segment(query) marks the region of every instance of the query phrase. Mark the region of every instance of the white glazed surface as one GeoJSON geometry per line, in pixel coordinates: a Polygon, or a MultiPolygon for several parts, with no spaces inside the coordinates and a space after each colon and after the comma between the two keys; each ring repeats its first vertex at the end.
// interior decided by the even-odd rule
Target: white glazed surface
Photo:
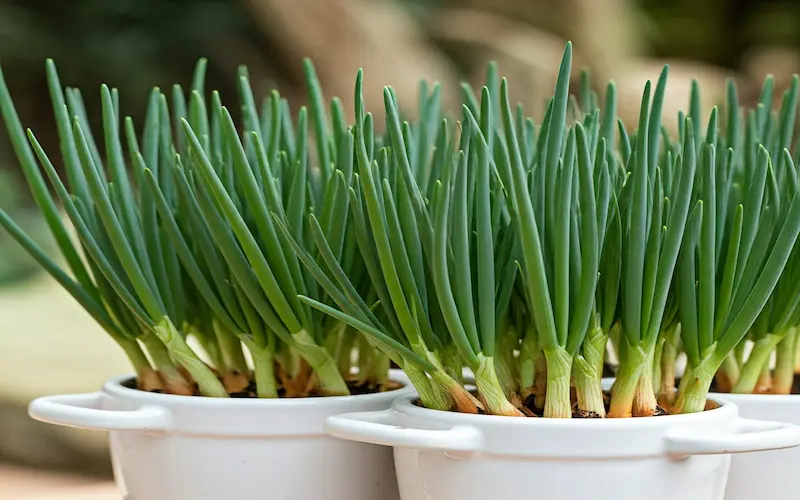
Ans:
{"type": "Polygon", "coordinates": [[[800,428],[769,422],[751,422],[738,417],[735,405],[726,404],[717,409],[697,414],[633,419],[573,420],[533,419],[461,414],[423,409],[412,404],[413,395],[397,399],[390,410],[332,417],[326,422],[326,432],[341,438],[394,446],[398,481],[402,500],[478,500],[516,498],[615,500],[722,500],[730,462],[730,452],[800,445],[800,428]]]}
{"type": "Polygon", "coordinates": [[[274,400],[220,399],[153,394],[127,388],[120,384],[130,376],[109,381],[100,392],[94,394],[46,397],[30,403],[29,413],[36,419],[56,424],[110,431],[110,444],[115,478],[124,500],[240,500],[261,499],[290,500],[397,500],[398,493],[391,449],[383,447],[334,439],[323,434],[323,423],[327,417],[344,412],[384,410],[397,397],[414,391],[403,374],[393,370],[392,379],[407,384],[403,389],[377,394],[341,397],[274,400]]]}
{"type": "MultiPolygon", "coordinates": [[[[750,455],[738,455],[732,457],[731,468],[725,500],[752,500],[757,499],[780,500],[797,500],[800,496],[797,477],[800,472],[800,448],[794,448],[750,455]]],[[[716,394],[711,397],[733,402],[739,409],[741,416],[753,419],[778,421],[800,425],[800,395],[760,395],[716,394]]]]}

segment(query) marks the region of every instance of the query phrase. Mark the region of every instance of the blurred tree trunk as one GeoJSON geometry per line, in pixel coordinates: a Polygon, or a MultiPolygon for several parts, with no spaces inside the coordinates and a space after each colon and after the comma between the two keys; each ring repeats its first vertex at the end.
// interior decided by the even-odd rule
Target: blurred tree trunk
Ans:
{"type": "Polygon", "coordinates": [[[383,85],[391,85],[396,91],[400,105],[409,113],[414,113],[419,80],[423,78],[431,82],[437,81],[448,91],[443,93],[444,100],[459,96],[451,91],[457,88],[457,80],[449,62],[437,48],[426,42],[424,32],[413,20],[407,11],[393,2],[372,0],[248,0],[247,4],[257,16],[265,36],[274,44],[298,83],[303,81],[302,58],[309,57],[313,60],[328,100],[336,95],[342,99],[346,111],[352,118],[354,106],[353,87],[358,68],[364,68],[364,95],[366,107],[373,113],[379,126],[383,124],[383,85]]]}

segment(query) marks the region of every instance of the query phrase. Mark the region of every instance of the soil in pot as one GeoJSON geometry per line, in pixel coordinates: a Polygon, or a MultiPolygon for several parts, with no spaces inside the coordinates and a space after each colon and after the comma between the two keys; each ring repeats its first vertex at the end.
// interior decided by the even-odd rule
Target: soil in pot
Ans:
{"type": "MultiPolygon", "coordinates": [[[[530,395],[525,400],[519,409],[528,417],[538,418],[543,416],[544,410],[535,406],[535,395],[530,395]]],[[[573,401],[573,405],[572,418],[586,419],[601,418],[597,413],[593,412],[579,410],[575,401],[573,401]]],[[[659,405],[656,410],[656,412],[653,416],[666,416],[671,415],[668,409],[659,405]]],[[[719,404],[708,399],[704,412],[718,408],[719,404]]],[[[604,400],[607,414],[610,409],[610,393],[604,390],[604,400]]],[[[421,400],[418,399],[413,402],[418,407],[425,408],[421,400]]],[[[478,414],[487,414],[483,409],[478,408],[478,414]]],[[[642,417],[630,417],[633,418],[644,418],[642,417]]],[[[475,392],[473,395],[478,396],[475,392]]]]}
{"type": "MultiPolygon", "coordinates": [[[[579,409],[577,403],[575,392],[573,389],[572,394],[572,418],[588,419],[599,418],[603,417],[594,412],[579,409]]],[[[535,395],[530,395],[525,399],[524,404],[523,413],[530,417],[543,417],[544,409],[536,407],[535,402],[535,395]]],[[[606,415],[610,410],[610,402],[611,396],[609,391],[604,391],[603,396],[605,405],[606,415]]],[[[663,408],[657,405],[656,412],[653,416],[664,416],[670,414],[663,408]]]]}
{"type": "MultiPolygon", "coordinates": [[[[536,418],[543,417],[544,412],[543,408],[540,408],[535,405],[535,395],[531,394],[517,407],[528,417],[536,418]]],[[[572,399],[573,409],[572,414],[572,418],[588,419],[597,418],[602,418],[596,413],[578,409],[576,398],[573,390],[572,399]]],[[[610,409],[610,391],[604,391],[603,395],[607,414],[610,409]]],[[[657,406],[656,414],[652,416],[664,416],[671,415],[669,411],[661,406],[657,406]]],[[[705,410],[716,409],[719,405],[712,401],[708,401],[705,410]]],[[[418,407],[425,408],[421,400],[418,399],[413,402],[418,407]]],[[[478,414],[487,414],[482,408],[478,408],[478,414]]],[[[473,390],[473,394],[477,399],[480,395],[473,390]]],[[[631,417],[635,419],[641,417],[631,417]]]]}
{"type": "MultiPolygon", "coordinates": [[[[346,381],[351,395],[361,395],[372,394],[400,389],[405,386],[401,383],[390,380],[383,385],[379,386],[359,381],[346,381]]],[[[250,381],[248,385],[242,391],[231,393],[229,397],[236,398],[249,398],[258,399],[256,391],[256,385],[254,381],[250,381]]],[[[131,378],[121,383],[123,386],[130,389],[139,390],[136,378],[131,378]]],[[[312,390],[305,397],[315,398],[318,397],[326,397],[325,395],[312,390]]],[[[194,392],[192,396],[199,397],[205,397],[200,394],[197,384],[194,384],[194,392]]],[[[278,392],[279,398],[284,398],[286,393],[285,388],[279,387],[278,392]]],[[[146,392],[159,393],[163,393],[163,391],[158,389],[154,389],[146,392]]]]}

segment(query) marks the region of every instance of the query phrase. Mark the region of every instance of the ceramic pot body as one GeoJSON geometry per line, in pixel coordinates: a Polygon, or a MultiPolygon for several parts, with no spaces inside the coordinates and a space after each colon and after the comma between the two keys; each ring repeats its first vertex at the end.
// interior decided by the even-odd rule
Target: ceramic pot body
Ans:
{"type": "MultiPolygon", "coordinates": [[[[800,448],[795,448],[748,455],[737,455],[732,457],[731,468],[725,500],[748,500],[760,498],[772,500],[795,500],[800,498],[800,487],[797,480],[797,475],[800,470],[800,448]]],[[[800,425],[800,395],[790,395],[714,394],[710,397],[733,403],[737,406],[742,417],[760,420],[771,420],[800,425]]]]}
{"type": "Polygon", "coordinates": [[[392,409],[331,417],[325,422],[328,434],[345,439],[394,447],[398,481],[402,500],[485,500],[491,498],[544,498],[548,500],[592,499],[597,500],[722,500],[728,475],[731,452],[746,452],[800,445],[800,428],[786,424],[741,419],[734,404],[725,404],[717,409],[697,414],[628,419],[574,419],[570,420],[469,415],[423,409],[413,404],[414,396],[405,396],[396,400],[392,409]]]}
{"type": "Polygon", "coordinates": [[[31,402],[29,412],[34,419],[61,425],[110,431],[110,444],[115,478],[124,500],[181,500],[258,499],[303,500],[322,498],[329,500],[396,500],[398,496],[392,452],[384,447],[335,439],[324,434],[323,425],[327,417],[345,412],[386,410],[396,397],[414,392],[403,373],[393,371],[391,379],[405,384],[405,388],[378,394],[341,397],[271,400],[205,398],[156,394],[130,389],[121,384],[130,376],[111,380],[97,393],[44,397],[31,402]]]}

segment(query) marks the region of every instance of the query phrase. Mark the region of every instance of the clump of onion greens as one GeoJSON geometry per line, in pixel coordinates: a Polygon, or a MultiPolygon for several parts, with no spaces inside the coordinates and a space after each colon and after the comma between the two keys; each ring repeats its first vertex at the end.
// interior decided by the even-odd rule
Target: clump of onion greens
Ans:
{"type": "MultiPolygon", "coordinates": [[[[594,186],[586,133],[580,124],[569,130],[566,140],[566,152],[561,156],[562,145],[565,141],[565,121],[568,79],[571,63],[571,46],[568,44],[562,63],[547,128],[546,150],[540,153],[540,162],[528,173],[524,165],[509,103],[507,83],[503,80],[501,103],[507,150],[499,168],[510,197],[513,215],[517,221],[524,266],[523,279],[536,330],[547,364],[547,382],[544,416],[564,418],[571,416],[570,388],[573,359],[585,338],[594,301],[597,279],[599,249],[594,186]],[[528,174],[535,180],[536,193],[530,192],[528,174]],[[539,212],[534,213],[534,201],[538,204],[539,212]]],[[[579,387],[586,410],[605,413],[599,384],[584,384],[579,387]]],[[[600,382],[595,375],[591,382],[600,382]]]]}
{"type": "Polygon", "coordinates": [[[653,91],[646,83],[635,131],[618,119],[616,86],[609,82],[601,103],[587,72],[582,72],[577,97],[569,94],[573,47],[567,43],[552,96],[540,121],[510,102],[508,84],[490,64],[480,93],[465,84],[459,121],[444,115],[440,86],[420,83],[417,118],[402,120],[397,95],[384,87],[385,125],[364,108],[362,71],[356,78],[354,123],[348,123],[340,99],[325,100],[311,61],[304,62],[309,103],[294,115],[276,90],[258,106],[245,68],[239,69],[237,111],[224,105],[218,92],[205,93],[205,60],[198,64],[189,93],[174,85],[169,98],[157,88],[151,92],[143,132],[121,116],[118,91],[101,87],[102,137],[93,135],[79,91],[61,86],[52,61],[46,67],[66,175],[62,177],[31,131],[24,131],[0,71],[0,109],[28,183],[60,249],[65,267],[53,260],[1,209],[0,223],[93,317],[128,354],[141,389],[221,397],[252,390],[262,397],[350,394],[353,383],[385,390],[390,360],[406,372],[426,408],[519,417],[535,413],[554,418],[646,416],[703,411],[714,378],[720,391],[789,393],[800,349],[800,204],[797,159],[790,153],[800,95],[800,79],[795,78],[776,112],[771,107],[774,82],[768,77],[755,110],[741,110],[733,83],[729,82],[724,126],[716,107],[705,121],[701,115],[699,86],[694,82],[688,113],[679,113],[677,137],[661,124],[669,68],[663,69],[653,91]],[[607,347],[614,347],[620,363],[609,399],[601,384],[607,347]],[[676,362],[682,351],[689,360],[676,390],[676,362]],[[78,238],[74,241],[57,205],[61,205],[78,238]]]}
{"type": "MultiPolygon", "coordinates": [[[[63,104],[63,97],[54,66],[48,62],[48,74],[60,136],[65,165],[69,173],[72,192],[68,191],[47,155],[30,130],[26,139],[4,81],[0,80],[2,111],[17,153],[31,187],[76,278],[71,278],[28,240],[25,234],[4,214],[0,219],[5,227],[39,259],[43,266],[60,281],[118,342],[125,340],[124,347],[139,374],[146,376],[147,366],[140,350],[134,348],[137,337],[146,346],[167,388],[173,392],[192,394],[177,366],[182,367],[206,396],[225,396],[226,392],[213,372],[192,350],[178,329],[184,313],[179,268],[165,265],[175,258],[171,247],[161,244],[163,236],[140,211],[146,197],[136,200],[126,171],[119,134],[118,94],[104,85],[101,91],[106,162],[102,161],[87,123],[79,93],[68,90],[69,106],[63,104]],[[85,254],[85,262],[69,238],[33,156],[31,145],[74,226],[85,254]]],[[[156,128],[146,139],[146,147],[156,149],[160,131],[156,128]]],[[[162,116],[165,112],[155,106],[156,113],[162,116]]]]}
{"type": "MultiPolygon", "coordinates": [[[[358,167],[350,193],[352,224],[381,308],[373,310],[332,257],[325,262],[336,283],[306,255],[303,259],[339,307],[340,311],[305,296],[302,300],[362,331],[408,373],[426,407],[476,413],[480,408],[492,414],[522,416],[521,412],[511,404],[496,375],[493,358],[498,300],[496,293],[493,218],[502,202],[490,181],[489,150],[485,143],[475,144],[469,126],[462,131],[457,152],[449,146],[452,140],[447,122],[440,124],[435,154],[412,154],[429,139],[436,110],[422,109],[429,122],[418,124],[419,135],[415,136],[408,123],[400,125],[395,97],[390,89],[384,90],[389,132],[388,145],[376,150],[371,115],[364,112],[360,72],[356,84],[356,123],[352,130],[358,167]],[[480,400],[472,396],[460,382],[463,366],[473,370],[480,400]],[[422,193],[434,193],[430,205],[422,193]]],[[[317,231],[317,243],[323,256],[329,255],[327,240],[317,231]]],[[[439,106],[432,99],[427,106],[439,106]]]]}
{"type": "MultiPolygon", "coordinates": [[[[349,394],[354,352],[358,352],[359,381],[380,391],[388,381],[389,358],[362,341],[349,326],[309,308],[296,297],[301,293],[318,298],[325,296],[300,264],[284,232],[278,229],[272,215],[300,242],[308,232],[307,214],[319,212],[324,234],[334,242],[334,252],[353,276],[363,270],[354,235],[337,217],[348,207],[347,184],[340,181],[353,175],[353,147],[339,99],[331,101],[332,133],[313,66],[306,62],[312,123],[316,134],[316,148],[307,142],[308,111],[300,109],[296,131],[285,100],[274,91],[258,112],[244,67],[238,80],[245,125],[240,130],[215,91],[208,103],[204,88],[205,59],[197,67],[188,101],[180,85],[173,86],[171,112],[165,94],[154,88],[149,101],[144,131],[139,138],[130,117],[121,122],[118,91],[102,86],[104,160],[87,122],[84,105],[78,90],[61,88],[53,63],[48,61],[48,76],[66,173],[66,183],[30,130],[26,137],[0,72],[0,108],[29,184],[68,264],[69,273],[48,256],[1,210],[0,222],[123,348],[135,366],[139,388],[192,395],[194,383],[202,395],[222,397],[248,389],[253,376],[260,397],[349,394]],[[39,161],[78,236],[78,245],[71,238],[35,160],[39,161]],[[198,340],[214,366],[208,366],[186,341],[190,335],[198,340]],[[251,353],[254,367],[252,376],[242,345],[251,353]],[[122,128],[128,148],[123,152],[122,128]],[[320,164],[310,164],[315,152],[320,164]]],[[[370,294],[369,282],[363,282],[364,294],[370,294]]]]}
{"type": "MultiPolygon", "coordinates": [[[[729,84],[727,135],[716,134],[712,123],[701,152],[703,172],[694,219],[694,235],[682,251],[681,288],[689,300],[681,305],[681,321],[689,366],[680,387],[676,411],[702,411],[712,376],[717,375],[718,390],[741,393],[764,392],[789,393],[792,386],[796,348],[796,326],[799,322],[797,267],[799,250],[795,244],[800,226],[800,201],[798,197],[797,167],[789,152],[794,131],[798,102],[798,80],[796,76],[785,93],[778,114],[771,113],[773,81],[767,77],[758,108],[746,113],[744,132],[734,86],[729,84]],[[745,342],[754,342],[747,360],[743,355],[745,342]],[[777,350],[776,368],[771,372],[770,357],[777,350]],[[732,211],[720,201],[729,200],[732,211]],[[691,280],[698,281],[698,287],[690,287],[691,280]]],[[[694,99],[699,101],[699,88],[695,87],[694,99]]]]}
{"type": "MultiPolygon", "coordinates": [[[[797,79],[786,93],[775,138],[764,137],[764,129],[758,130],[755,115],[751,114],[744,143],[734,136],[729,141],[742,152],[740,157],[730,145],[727,151],[718,151],[718,145],[724,145],[717,133],[715,109],[712,114],[705,140],[700,149],[700,169],[695,196],[696,200],[681,253],[678,275],[682,334],[689,365],[679,388],[675,411],[684,413],[703,411],[713,376],[733,354],[737,346],[750,331],[757,343],[745,368],[732,383],[736,391],[751,390],[761,373],[765,359],[787,332],[795,317],[794,300],[795,245],[800,227],[800,207],[794,162],[783,151],[788,148],[797,108],[797,79]],[[730,201],[733,210],[718,202],[720,198],[730,201]],[[726,179],[735,177],[741,182],[736,185],[726,179]],[[778,155],[769,154],[773,148],[778,155]]],[[[734,109],[730,119],[735,123],[738,115],[734,109]]]]}

